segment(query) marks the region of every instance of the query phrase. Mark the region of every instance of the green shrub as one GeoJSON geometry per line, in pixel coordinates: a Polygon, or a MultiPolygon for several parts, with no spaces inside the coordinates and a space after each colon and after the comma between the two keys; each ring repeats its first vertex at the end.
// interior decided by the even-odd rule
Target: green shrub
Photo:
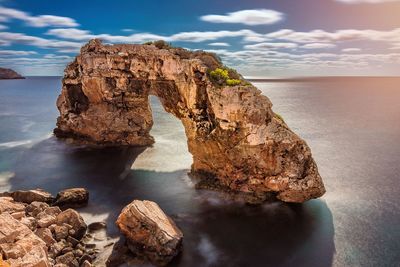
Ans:
{"type": "Polygon", "coordinates": [[[228,78],[229,80],[228,70],[220,68],[216,68],[216,69],[210,72],[210,76],[212,80],[219,82],[220,81],[225,82],[228,78]]]}
{"type": "Polygon", "coordinates": [[[235,79],[228,79],[227,78],[226,83],[228,86],[233,86],[241,84],[241,80],[235,79]]]}
{"type": "Polygon", "coordinates": [[[210,79],[214,82],[220,85],[226,85],[231,86],[240,85],[242,82],[242,80],[236,78],[238,77],[240,78],[236,71],[233,70],[225,67],[222,68],[217,68],[214,70],[209,72],[210,79]]]}

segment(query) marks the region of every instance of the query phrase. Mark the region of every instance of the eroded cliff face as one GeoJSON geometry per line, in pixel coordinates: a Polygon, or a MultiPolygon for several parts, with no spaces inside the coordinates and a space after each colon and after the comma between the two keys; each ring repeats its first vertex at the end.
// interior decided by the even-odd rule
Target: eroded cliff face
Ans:
{"type": "Polygon", "coordinates": [[[193,156],[192,173],[201,178],[200,185],[219,188],[251,196],[258,200],[263,200],[272,195],[285,202],[301,202],[324,195],[325,190],[309,147],[277,116],[273,113],[271,101],[251,84],[244,82],[236,86],[217,85],[209,77],[208,72],[223,65],[214,55],[203,52],[192,52],[179,48],[160,49],[153,45],[103,45],[99,40],[92,40],[81,49],[81,53],[65,70],[62,92],[57,101],[57,105],[60,112],[55,133],[58,137],[69,137],[88,143],[102,144],[147,145],[155,142],[149,133],[153,123],[149,99],[150,94],[158,96],[166,111],[171,113],[181,120],[185,128],[189,151],[193,156]]]}

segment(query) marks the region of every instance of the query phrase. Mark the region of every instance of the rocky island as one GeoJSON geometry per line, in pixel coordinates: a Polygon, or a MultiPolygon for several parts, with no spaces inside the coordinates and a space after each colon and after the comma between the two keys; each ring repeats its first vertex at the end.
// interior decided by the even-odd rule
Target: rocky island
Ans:
{"type": "Polygon", "coordinates": [[[13,70],[11,69],[5,68],[1,68],[0,66],[0,80],[3,79],[25,79],[25,78],[13,70]]]}
{"type": "Polygon", "coordinates": [[[149,103],[149,95],[154,95],[159,98],[165,110],[179,119],[185,128],[189,152],[193,155],[192,175],[200,180],[197,187],[217,189],[243,196],[251,202],[260,202],[270,199],[299,203],[322,196],[325,192],[324,186],[308,145],[290,129],[281,117],[273,112],[271,101],[256,88],[235,71],[224,66],[216,55],[201,51],[189,51],[185,49],[172,47],[161,41],[141,45],[127,44],[105,45],[96,39],[83,46],[79,55],[65,69],[62,91],[57,101],[57,106],[60,113],[54,133],[58,137],[71,139],[83,143],[101,145],[127,145],[140,146],[151,145],[154,141],[150,133],[153,122],[152,113],[149,103]]]}

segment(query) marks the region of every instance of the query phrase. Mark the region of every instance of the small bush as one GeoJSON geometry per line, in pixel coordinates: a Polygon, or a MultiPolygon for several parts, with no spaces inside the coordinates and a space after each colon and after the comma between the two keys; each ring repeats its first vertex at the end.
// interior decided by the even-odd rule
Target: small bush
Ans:
{"type": "Polygon", "coordinates": [[[168,43],[163,40],[160,40],[156,41],[153,43],[157,48],[162,49],[167,49],[172,47],[170,43],[168,43]]]}
{"type": "Polygon", "coordinates": [[[228,79],[227,78],[226,83],[228,86],[233,86],[241,84],[241,80],[235,79],[228,79]]]}
{"type": "Polygon", "coordinates": [[[242,82],[242,80],[235,78],[239,76],[234,74],[238,74],[233,70],[225,67],[223,68],[217,68],[214,70],[209,72],[210,79],[214,82],[220,85],[226,85],[231,86],[240,85],[242,82]],[[233,77],[229,74],[233,74],[234,77],[233,77]]]}
{"type": "Polygon", "coordinates": [[[155,41],[149,41],[142,44],[147,45],[153,45],[160,49],[167,49],[172,48],[172,45],[163,40],[159,40],[155,41]]]}
{"type": "Polygon", "coordinates": [[[229,79],[228,71],[225,69],[220,68],[216,68],[216,69],[210,72],[210,76],[212,80],[219,82],[217,81],[221,81],[225,82],[228,78],[229,79]]]}

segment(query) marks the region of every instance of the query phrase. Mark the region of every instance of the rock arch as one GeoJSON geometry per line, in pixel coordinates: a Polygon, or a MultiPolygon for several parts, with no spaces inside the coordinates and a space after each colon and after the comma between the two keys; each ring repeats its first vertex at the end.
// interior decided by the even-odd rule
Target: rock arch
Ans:
{"type": "Polygon", "coordinates": [[[160,100],[165,110],[181,120],[185,129],[189,151],[193,156],[192,173],[201,178],[200,184],[246,195],[260,201],[272,196],[287,202],[301,202],[324,195],[325,189],[308,145],[289,129],[287,125],[273,112],[270,100],[251,84],[243,80],[240,85],[233,86],[219,85],[210,79],[208,72],[222,66],[220,60],[213,54],[198,51],[192,52],[181,48],[159,47],[152,45],[104,45],[98,40],[92,40],[81,49],[81,53],[65,69],[62,91],[57,101],[57,106],[60,112],[55,131],[56,136],[72,138],[81,142],[98,144],[149,145],[155,142],[149,133],[153,123],[149,95],[156,95],[160,100]]]}

